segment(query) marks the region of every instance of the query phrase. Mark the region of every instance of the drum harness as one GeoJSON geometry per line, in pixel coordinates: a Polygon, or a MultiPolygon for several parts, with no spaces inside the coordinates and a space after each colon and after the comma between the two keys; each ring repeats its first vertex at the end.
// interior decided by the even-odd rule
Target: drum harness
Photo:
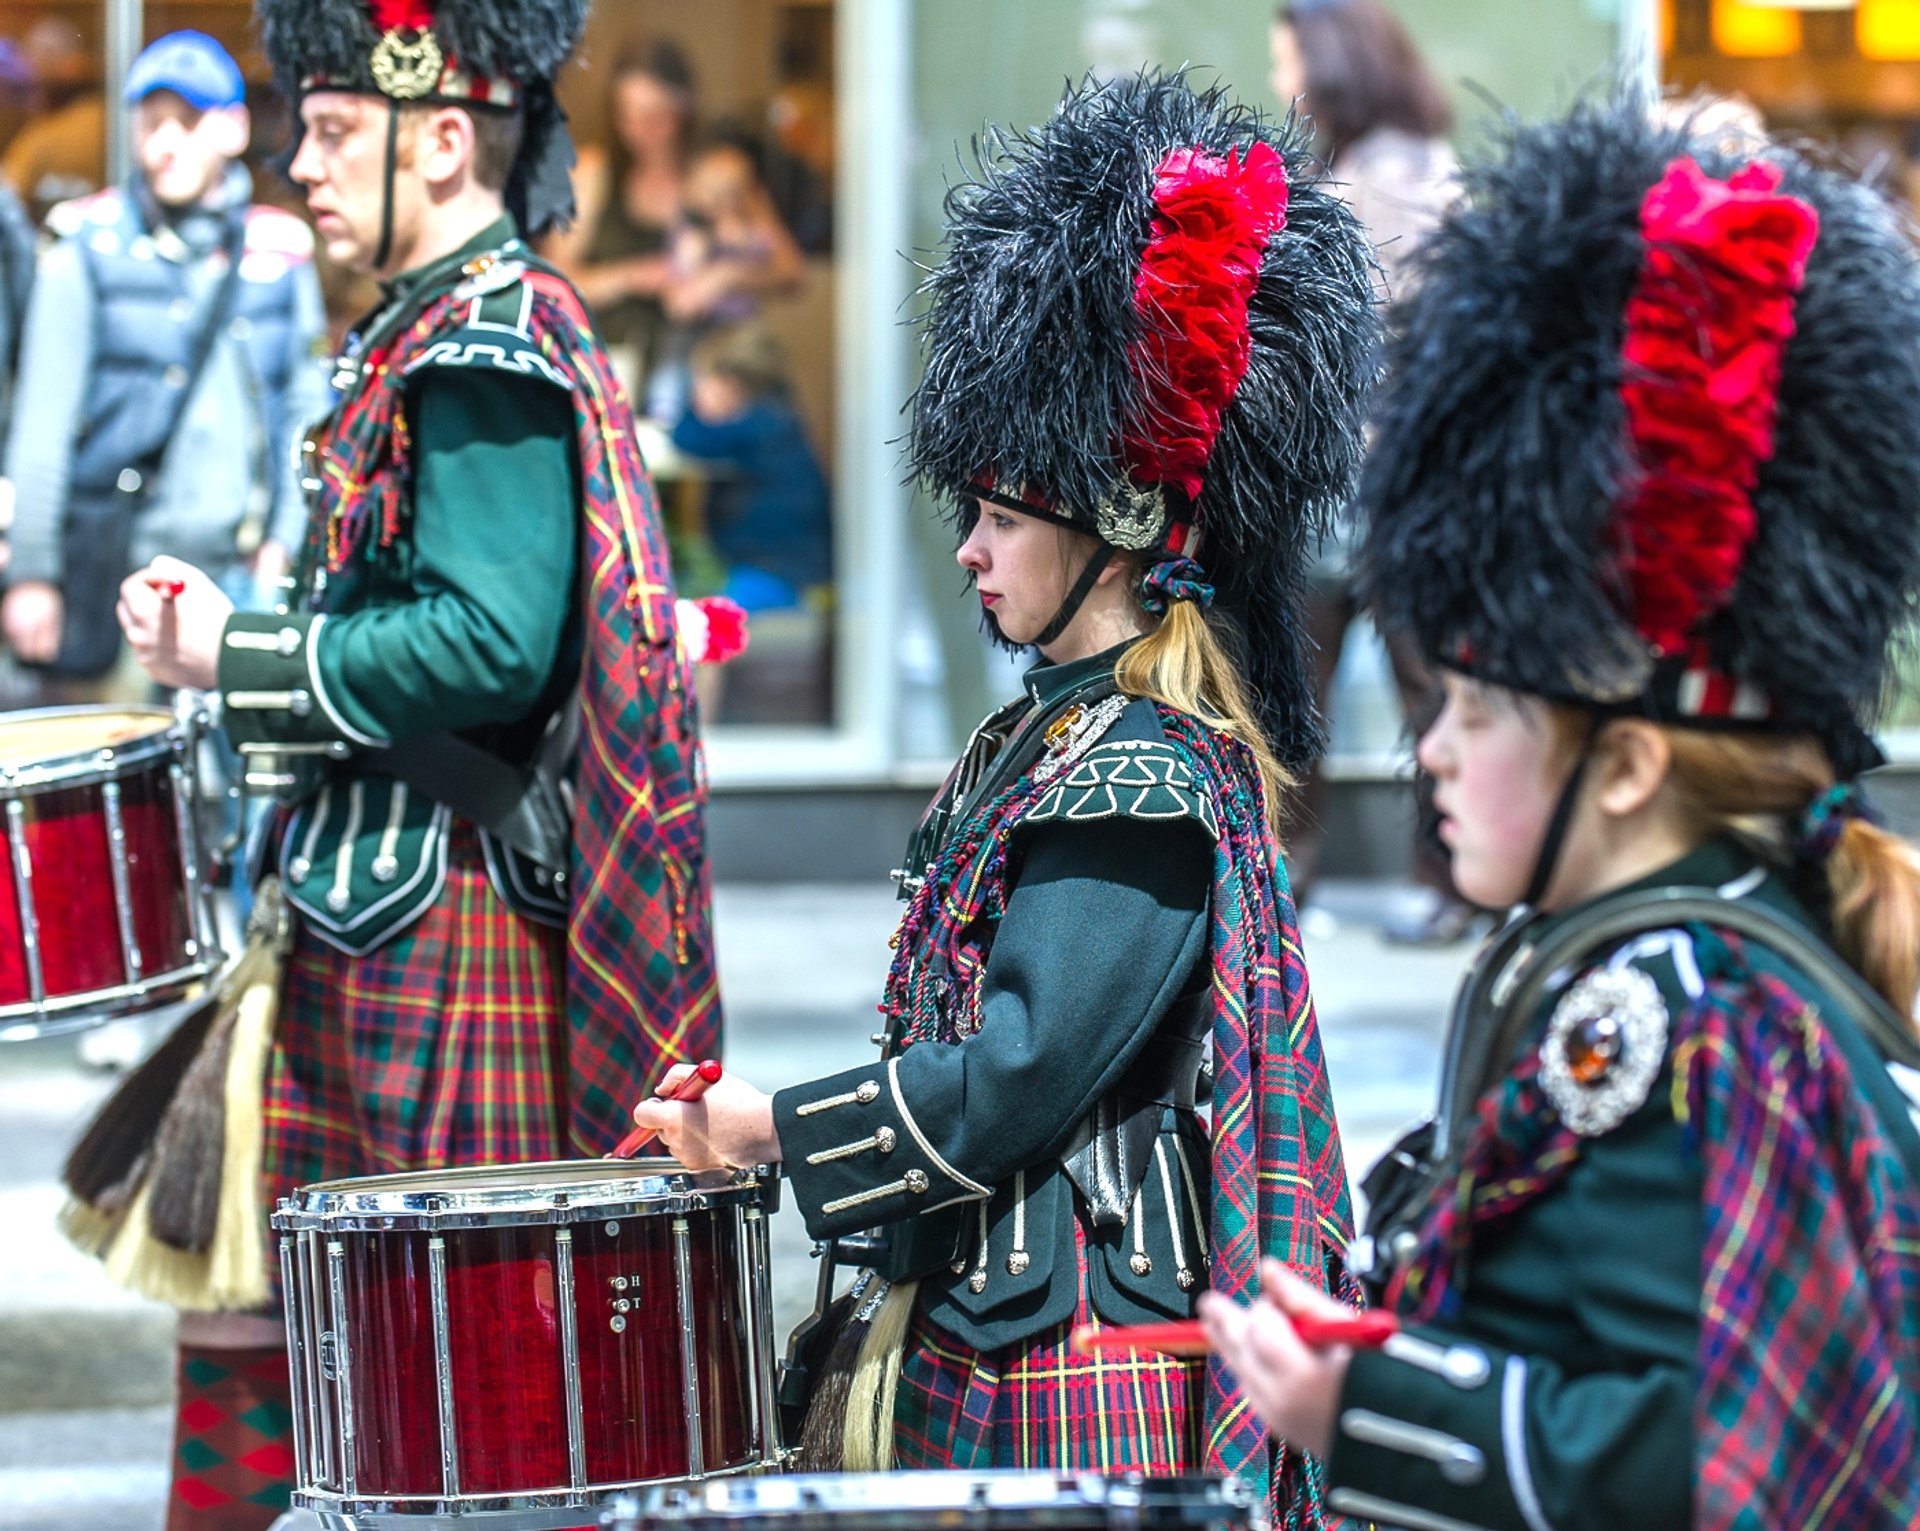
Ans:
{"type": "Polygon", "coordinates": [[[1903,1162],[1920,1181],[1920,1106],[1900,1110],[1901,1088],[1888,1066],[1920,1071],[1920,1039],[1866,980],[1813,935],[1764,905],[1707,885],[1623,892],[1600,900],[1542,934],[1538,912],[1519,915],[1493,937],[1476,962],[1451,1012],[1435,1116],[1408,1132],[1369,1172],[1362,1185],[1369,1202],[1368,1228],[1351,1248],[1350,1267],[1375,1303],[1381,1302],[1394,1275],[1419,1249],[1418,1223],[1440,1190],[1459,1173],[1466,1129],[1477,1103],[1506,1069],[1548,996],[1565,990],[1594,957],[1633,936],[1697,923],[1748,938],[1807,975],[1836,1003],[1823,1018],[1827,1033],[1859,1080],[1903,1162]],[[1876,1075],[1888,1080],[1886,1092],[1869,1087],[1876,1075]],[[1475,1020],[1488,1014],[1498,1017],[1494,1025],[1475,1020]]]}

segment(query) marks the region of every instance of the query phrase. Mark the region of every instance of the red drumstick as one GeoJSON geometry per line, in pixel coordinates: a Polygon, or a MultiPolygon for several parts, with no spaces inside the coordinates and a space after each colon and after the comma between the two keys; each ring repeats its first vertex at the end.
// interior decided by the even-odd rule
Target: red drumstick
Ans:
{"type": "MultiPolygon", "coordinates": [[[[1089,1325],[1074,1329],[1069,1348],[1078,1355],[1116,1349],[1155,1350],[1172,1356],[1193,1357],[1208,1355],[1210,1349],[1202,1326],[1197,1320],[1105,1328],[1089,1325]]],[[[1395,1314],[1382,1310],[1371,1310],[1335,1318],[1290,1314],[1290,1322],[1303,1342],[1318,1347],[1345,1345],[1363,1349],[1378,1348],[1400,1329],[1395,1314]]]]}
{"type": "MultiPolygon", "coordinates": [[[[722,1066],[717,1060],[707,1059],[698,1064],[690,1075],[669,1095],[663,1098],[672,1101],[689,1101],[699,1098],[708,1088],[722,1077],[722,1066]]],[[[657,1129],[635,1127],[607,1157],[615,1159],[629,1159],[658,1135],[657,1129]]]]}
{"type": "Polygon", "coordinates": [[[164,599],[172,600],[183,594],[186,588],[186,583],[183,579],[148,576],[144,582],[164,599]]]}

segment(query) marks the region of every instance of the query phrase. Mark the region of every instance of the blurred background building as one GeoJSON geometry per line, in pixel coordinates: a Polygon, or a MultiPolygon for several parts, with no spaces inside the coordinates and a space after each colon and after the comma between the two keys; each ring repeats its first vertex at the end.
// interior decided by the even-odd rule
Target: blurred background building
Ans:
{"type": "MultiPolygon", "coordinates": [[[[553,249],[609,315],[636,398],[655,416],[646,441],[674,527],[681,581],[693,591],[729,588],[755,609],[753,647],[709,695],[717,866],[726,877],[858,874],[885,868],[960,734],[1009,688],[1012,668],[984,644],[946,535],[901,480],[896,446],[916,368],[910,337],[915,255],[933,247],[945,180],[984,123],[1035,121],[1079,73],[1187,63],[1270,107],[1266,0],[630,0],[601,0],[563,93],[582,145],[583,225],[553,249]],[[701,402],[742,424],[721,456],[712,433],[672,428],[701,402]],[[814,487],[797,501],[767,491],[805,476],[814,487]]],[[[1920,0],[1390,0],[1451,95],[1463,154],[1498,109],[1538,114],[1616,68],[1655,68],[1668,84],[1741,93],[1772,125],[1830,140],[1911,195],[1920,185],[1920,0]]],[[[268,165],[285,143],[288,116],[265,77],[246,0],[0,0],[0,171],[36,215],[125,165],[120,115],[102,105],[144,41],[184,26],[213,33],[240,57],[251,82],[259,195],[298,206],[268,165]]],[[[1403,748],[1389,675],[1376,643],[1350,642],[1337,681],[1327,860],[1335,875],[1390,871],[1405,859],[1403,748]]],[[[339,278],[327,287],[336,325],[346,324],[367,294],[339,278]]],[[[1893,752],[1920,761],[1920,736],[1895,732],[1893,752]]]]}

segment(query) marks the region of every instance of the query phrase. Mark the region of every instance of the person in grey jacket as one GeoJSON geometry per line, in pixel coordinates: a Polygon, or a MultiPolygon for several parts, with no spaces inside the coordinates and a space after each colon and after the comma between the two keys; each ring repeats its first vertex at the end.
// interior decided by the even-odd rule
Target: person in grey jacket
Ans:
{"type": "Polygon", "coordinates": [[[111,611],[121,579],[160,553],[208,567],[244,605],[283,571],[305,521],[292,448],[298,430],[325,411],[328,383],[317,357],[325,322],[310,232],[296,216],[251,204],[249,175],[238,161],[250,137],[242,77],[230,55],[205,34],[179,31],[148,46],[129,72],[124,97],[132,113],[136,168],[126,185],[55,207],[25,326],[16,403],[4,460],[16,494],[10,589],[0,610],[0,628],[20,660],[52,668],[51,698],[84,699],[113,694],[120,639],[111,611]],[[218,319],[204,364],[193,376],[195,339],[218,319]],[[238,259],[238,279],[223,293],[228,269],[238,259]]]}

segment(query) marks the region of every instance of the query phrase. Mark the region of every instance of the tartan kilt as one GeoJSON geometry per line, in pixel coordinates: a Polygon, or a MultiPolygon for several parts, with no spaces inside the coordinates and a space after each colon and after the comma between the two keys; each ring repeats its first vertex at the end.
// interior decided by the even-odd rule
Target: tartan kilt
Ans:
{"type": "Polygon", "coordinates": [[[901,1469],[1057,1469],[1173,1475],[1200,1472],[1203,1463],[1204,1361],[1137,1352],[1074,1355],[1068,1349],[1072,1329],[1099,1321],[1090,1304],[1085,1234],[1075,1219],[1079,1296],[1074,1319],[991,1353],[972,1349],[915,1310],[906,1339],[894,1414],[895,1466],[901,1469]]]}
{"type": "MultiPolygon", "coordinates": [[[[265,1080],[262,1179],[268,1210],[300,1186],[324,1180],[464,1165],[548,1160],[566,1156],[567,1066],[564,1016],[565,932],[530,921],[507,906],[490,885],[475,830],[455,820],[444,888],[419,919],[386,944],[361,958],[340,953],[297,923],[265,1080]]],[[[269,1259],[271,1278],[278,1293],[277,1259],[269,1259]]]]}

